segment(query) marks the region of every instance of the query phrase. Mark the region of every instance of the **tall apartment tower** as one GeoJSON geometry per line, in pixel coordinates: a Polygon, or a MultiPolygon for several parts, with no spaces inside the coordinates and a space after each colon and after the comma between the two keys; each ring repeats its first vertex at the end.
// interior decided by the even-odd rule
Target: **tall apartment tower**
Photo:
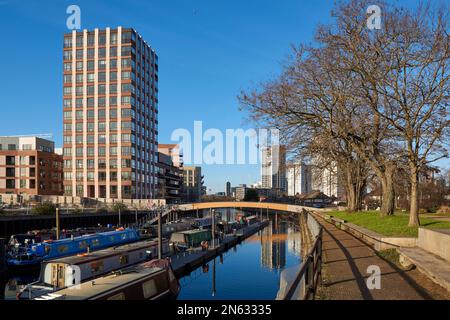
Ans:
{"type": "Polygon", "coordinates": [[[68,196],[126,199],[150,199],[155,197],[157,152],[158,120],[158,57],[155,52],[134,29],[119,27],[115,29],[73,31],[64,35],[63,64],[63,90],[64,138],[63,142],[64,168],[64,194],[68,196]]]}
{"type": "Polygon", "coordinates": [[[262,165],[261,169],[262,179],[262,188],[268,188],[279,189],[282,191],[286,191],[286,147],[283,145],[273,145],[273,146],[262,148],[262,165]]]}
{"type": "Polygon", "coordinates": [[[308,193],[312,191],[312,174],[311,167],[303,163],[297,162],[287,163],[286,171],[287,187],[287,192],[288,196],[294,196],[298,194],[304,194],[308,193]]]}

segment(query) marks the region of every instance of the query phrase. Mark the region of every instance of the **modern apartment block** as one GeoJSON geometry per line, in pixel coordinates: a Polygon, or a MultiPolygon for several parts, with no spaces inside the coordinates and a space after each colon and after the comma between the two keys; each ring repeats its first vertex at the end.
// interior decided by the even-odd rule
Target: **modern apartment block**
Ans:
{"type": "Polygon", "coordinates": [[[54,142],[37,137],[0,137],[0,193],[5,194],[9,194],[46,195],[62,195],[63,190],[62,173],[63,161],[62,156],[55,153],[54,146],[54,142]]]}
{"type": "Polygon", "coordinates": [[[64,35],[63,63],[64,163],[64,194],[68,196],[99,198],[134,199],[151,199],[155,197],[156,183],[157,146],[158,126],[158,57],[155,52],[134,29],[119,27],[115,29],[73,31],[64,35]]]}
{"type": "Polygon", "coordinates": [[[183,179],[183,165],[182,158],[180,154],[179,146],[175,144],[160,144],[158,147],[158,171],[157,198],[162,199],[166,199],[167,203],[181,203],[183,179]]]}
{"type": "Polygon", "coordinates": [[[301,163],[289,163],[286,167],[287,191],[288,196],[294,196],[298,194],[304,194],[308,193],[312,191],[312,174],[311,167],[305,164],[301,163]]]}
{"type": "Polygon", "coordinates": [[[286,191],[286,147],[283,145],[273,145],[273,146],[262,148],[262,165],[261,169],[262,179],[262,188],[270,188],[279,189],[282,191],[286,191]]]}
{"type": "Polygon", "coordinates": [[[201,173],[201,167],[193,166],[184,166],[183,169],[184,182],[183,185],[183,193],[187,202],[198,202],[201,196],[204,192],[203,183],[203,177],[201,173]]]}

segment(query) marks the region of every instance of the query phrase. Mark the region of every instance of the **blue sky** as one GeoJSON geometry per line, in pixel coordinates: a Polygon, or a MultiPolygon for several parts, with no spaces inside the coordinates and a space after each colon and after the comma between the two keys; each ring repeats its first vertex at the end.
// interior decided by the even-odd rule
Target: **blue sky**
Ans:
{"type": "MultiPolygon", "coordinates": [[[[333,0],[291,0],[162,0],[140,1],[136,0],[118,1],[36,1],[0,0],[0,24],[2,28],[2,49],[0,53],[0,92],[2,115],[0,126],[0,135],[52,133],[58,147],[62,140],[62,38],[66,32],[67,6],[77,4],[81,9],[81,28],[88,29],[123,26],[135,28],[159,54],[159,143],[170,143],[171,132],[178,128],[185,128],[192,131],[195,119],[203,121],[203,129],[216,128],[221,130],[252,127],[247,121],[245,113],[239,111],[236,97],[242,89],[248,88],[257,82],[273,77],[279,72],[281,63],[286,59],[291,44],[311,41],[317,24],[329,21],[333,0]]],[[[226,181],[231,181],[232,185],[259,181],[260,170],[258,165],[202,165],[206,184],[213,192],[224,191],[226,181]]]]}

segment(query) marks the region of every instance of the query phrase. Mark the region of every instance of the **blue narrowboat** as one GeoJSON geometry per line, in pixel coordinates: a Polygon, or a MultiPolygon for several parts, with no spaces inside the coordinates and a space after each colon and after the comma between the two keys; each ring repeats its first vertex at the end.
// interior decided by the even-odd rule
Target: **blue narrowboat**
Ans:
{"type": "Polygon", "coordinates": [[[16,267],[37,266],[43,261],[83,253],[90,251],[94,251],[128,243],[140,240],[140,236],[138,231],[133,229],[119,229],[115,231],[111,231],[52,241],[46,241],[38,243],[26,243],[24,246],[19,244],[10,248],[7,257],[7,264],[11,267],[16,267]]]}

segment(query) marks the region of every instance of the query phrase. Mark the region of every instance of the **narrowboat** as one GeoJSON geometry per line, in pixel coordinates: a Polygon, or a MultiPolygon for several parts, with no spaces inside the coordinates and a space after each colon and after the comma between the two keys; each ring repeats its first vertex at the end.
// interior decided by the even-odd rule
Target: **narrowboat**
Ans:
{"type": "MultiPolygon", "coordinates": [[[[41,272],[38,280],[24,287],[16,297],[21,300],[30,299],[60,290],[102,275],[104,275],[113,271],[146,261],[158,256],[158,241],[153,240],[151,241],[142,241],[97,251],[52,260],[44,261],[41,266],[41,272]]],[[[163,239],[163,255],[169,254],[169,244],[167,239],[163,239]]]]}
{"type": "Polygon", "coordinates": [[[73,255],[90,251],[94,251],[110,247],[124,244],[140,240],[140,236],[138,231],[133,229],[117,229],[116,231],[112,231],[86,235],[64,239],[54,241],[50,240],[39,243],[25,243],[24,245],[16,244],[9,248],[7,255],[7,263],[9,267],[17,267],[38,266],[43,261],[73,255]]]}
{"type": "Polygon", "coordinates": [[[186,247],[184,248],[192,247],[196,247],[200,245],[204,241],[209,241],[212,239],[211,230],[188,230],[180,232],[173,233],[171,237],[171,242],[178,247],[186,247]]]}
{"type": "Polygon", "coordinates": [[[179,283],[173,272],[172,268],[168,259],[163,259],[159,260],[154,260],[141,264],[114,272],[111,274],[82,283],[75,288],[70,287],[56,292],[47,294],[36,298],[33,300],[159,300],[174,299],[178,296],[180,289],[179,283]]]}

